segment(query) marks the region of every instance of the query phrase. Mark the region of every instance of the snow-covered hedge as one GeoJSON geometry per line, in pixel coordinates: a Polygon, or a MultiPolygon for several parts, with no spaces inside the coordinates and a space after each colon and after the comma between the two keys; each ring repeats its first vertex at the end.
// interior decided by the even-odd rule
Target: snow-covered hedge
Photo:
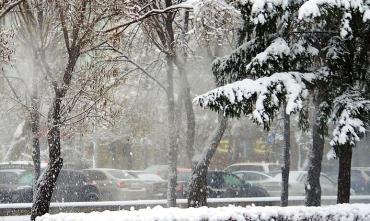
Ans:
{"type": "Polygon", "coordinates": [[[370,204],[352,204],[344,205],[340,205],[321,207],[306,207],[302,206],[288,207],[237,207],[231,206],[227,207],[211,208],[204,207],[200,208],[187,208],[189,209],[156,207],[149,209],[132,210],[110,211],[86,213],[62,213],[54,215],[47,214],[36,219],[36,221],[124,221],[170,221],[174,220],[179,221],[224,221],[228,220],[243,221],[276,221],[274,220],[288,221],[370,221],[370,204]]]}

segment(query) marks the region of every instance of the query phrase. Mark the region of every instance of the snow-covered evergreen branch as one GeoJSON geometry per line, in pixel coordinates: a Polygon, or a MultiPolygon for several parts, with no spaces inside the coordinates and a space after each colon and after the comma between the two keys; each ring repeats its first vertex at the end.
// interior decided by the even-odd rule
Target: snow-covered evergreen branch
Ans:
{"type": "Polygon", "coordinates": [[[333,120],[336,126],[333,131],[333,137],[330,143],[332,146],[343,145],[348,143],[354,146],[356,142],[360,140],[360,139],[365,133],[369,123],[370,111],[370,100],[365,99],[359,92],[353,91],[348,91],[334,100],[334,107],[332,115],[333,120]]]}
{"type": "Polygon", "coordinates": [[[303,108],[303,100],[307,95],[307,89],[306,84],[313,81],[315,75],[312,73],[290,72],[283,72],[281,73],[276,73],[268,77],[263,77],[256,80],[246,79],[229,84],[215,89],[195,98],[194,101],[203,107],[218,111],[222,111],[227,117],[240,117],[242,114],[247,115],[252,114],[252,117],[255,122],[263,125],[268,128],[271,121],[275,114],[279,109],[282,103],[286,102],[286,113],[289,114],[299,111],[303,108]]]}

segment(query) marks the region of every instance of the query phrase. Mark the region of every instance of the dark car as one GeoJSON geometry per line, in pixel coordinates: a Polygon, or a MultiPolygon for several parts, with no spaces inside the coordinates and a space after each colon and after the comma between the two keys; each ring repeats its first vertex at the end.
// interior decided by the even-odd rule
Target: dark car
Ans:
{"type": "Polygon", "coordinates": [[[58,177],[52,200],[60,202],[72,202],[95,201],[99,201],[99,192],[97,188],[95,183],[89,179],[81,172],[77,170],[66,169],[61,171],[58,177]]]}
{"type": "MultiPolygon", "coordinates": [[[[52,201],[65,202],[90,201],[97,201],[99,194],[98,190],[94,183],[89,181],[80,171],[67,169],[69,170],[62,170],[58,177],[56,186],[53,193],[52,201]]],[[[32,170],[26,169],[7,169],[3,170],[0,170],[0,199],[1,203],[28,203],[32,202],[33,194],[33,175],[32,170]]]]}
{"type": "Polygon", "coordinates": [[[23,169],[6,169],[4,170],[0,170],[0,203],[19,203],[32,202],[32,182],[33,176],[31,170],[23,169]]]}
{"type": "Polygon", "coordinates": [[[370,192],[370,170],[369,168],[355,167],[351,169],[351,186],[357,195],[358,194],[369,194],[370,192]]]}
{"type": "MultiPolygon", "coordinates": [[[[207,176],[207,194],[209,198],[223,198],[246,197],[268,197],[269,195],[267,191],[263,188],[259,186],[248,183],[244,181],[235,175],[231,173],[220,171],[208,171],[207,176]]],[[[179,197],[183,198],[187,196],[187,186],[190,179],[191,173],[189,172],[178,173],[178,186],[183,184],[182,188],[177,188],[179,197]]]]}

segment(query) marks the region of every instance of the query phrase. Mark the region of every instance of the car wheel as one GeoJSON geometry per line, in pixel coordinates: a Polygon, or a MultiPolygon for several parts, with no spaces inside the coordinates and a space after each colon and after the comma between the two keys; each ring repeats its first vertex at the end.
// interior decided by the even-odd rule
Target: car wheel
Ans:
{"type": "MultiPolygon", "coordinates": [[[[270,196],[268,192],[263,188],[259,186],[251,186],[248,193],[248,197],[268,197],[270,196]]],[[[259,206],[271,206],[272,204],[272,202],[258,202],[254,205],[259,206]]]]}
{"type": "Polygon", "coordinates": [[[98,201],[99,199],[98,194],[94,193],[88,193],[86,197],[86,201],[93,202],[94,201],[98,201]]]}

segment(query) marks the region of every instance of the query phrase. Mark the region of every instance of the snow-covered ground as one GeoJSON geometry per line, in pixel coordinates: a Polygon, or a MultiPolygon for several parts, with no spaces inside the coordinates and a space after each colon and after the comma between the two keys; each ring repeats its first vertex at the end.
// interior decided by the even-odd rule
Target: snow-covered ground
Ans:
{"type": "Polygon", "coordinates": [[[200,208],[190,208],[186,209],[176,208],[164,208],[160,206],[145,209],[133,210],[110,211],[86,213],[63,213],[52,215],[47,214],[37,218],[37,221],[117,221],[141,220],[150,221],[168,221],[172,220],[181,221],[199,221],[203,220],[212,221],[228,220],[243,221],[247,220],[252,221],[271,221],[278,217],[284,220],[295,221],[311,220],[314,221],[318,220],[343,221],[370,221],[370,204],[343,204],[339,205],[320,207],[310,207],[298,206],[281,208],[283,207],[239,207],[231,206],[227,207],[211,208],[204,207],[200,208]]]}
{"type": "Polygon", "coordinates": [[[30,221],[30,216],[7,216],[1,217],[0,215],[0,221],[30,221]]]}

